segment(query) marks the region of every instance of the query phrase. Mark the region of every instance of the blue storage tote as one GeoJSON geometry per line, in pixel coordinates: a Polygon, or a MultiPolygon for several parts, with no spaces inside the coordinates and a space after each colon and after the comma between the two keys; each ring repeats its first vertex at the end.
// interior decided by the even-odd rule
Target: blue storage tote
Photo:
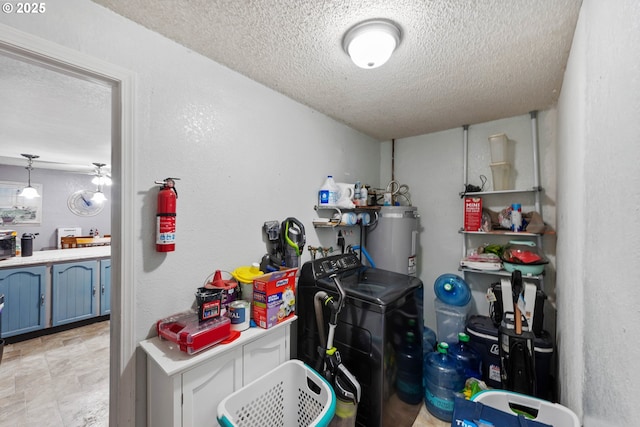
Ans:
{"type": "Polygon", "coordinates": [[[542,423],[551,425],[555,427],[580,427],[581,425],[577,415],[567,408],[559,404],[514,392],[499,390],[487,390],[478,393],[471,398],[472,402],[479,402],[483,404],[508,413],[515,414],[514,409],[523,410],[528,414],[532,415],[534,420],[542,423]]]}

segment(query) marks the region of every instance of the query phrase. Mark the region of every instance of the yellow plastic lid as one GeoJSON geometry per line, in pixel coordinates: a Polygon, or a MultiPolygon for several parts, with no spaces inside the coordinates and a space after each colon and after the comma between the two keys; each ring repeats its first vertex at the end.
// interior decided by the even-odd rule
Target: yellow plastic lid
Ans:
{"type": "Polygon", "coordinates": [[[239,281],[245,283],[252,283],[254,278],[258,277],[264,274],[259,268],[259,263],[254,263],[250,266],[242,266],[235,269],[231,274],[235,278],[239,281]]]}

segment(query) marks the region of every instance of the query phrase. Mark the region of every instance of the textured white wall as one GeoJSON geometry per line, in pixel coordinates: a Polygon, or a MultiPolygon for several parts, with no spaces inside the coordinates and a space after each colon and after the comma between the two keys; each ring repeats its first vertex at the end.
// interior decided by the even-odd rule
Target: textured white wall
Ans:
{"type": "MultiPolygon", "coordinates": [[[[115,14],[107,9],[85,0],[70,0],[50,6],[44,16],[1,15],[0,22],[133,71],[137,74],[135,105],[135,150],[136,226],[135,283],[126,283],[122,286],[135,286],[136,298],[135,338],[142,340],[153,334],[156,320],[192,306],[196,290],[215,269],[228,270],[260,260],[266,250],[261,228],[265,221],[296,217],[305,224],[308,245],[336,246],[335,232],[328,230],[315,231],[311,225],[318,190],[327,174],[332,174],[340,181],[376,183],[379,179],[379,150],[377,142],[361,134],[115,14]],[[170,176],[182,178],[178,183],[177,249],[175,253],[159,254],[154,249],[155,214],[157,191],[154,181],[170,176]]],[[[138,364],[138,391],[143,391],[145,374],[144,367],[138,364]]],[[[135,424],[144,424],[143,406],[135,424]]],[[[144,406],[145,395],[139,394],[136,399],[144,406]]],[[[309,252],[305,249],[302,261],[309,260],[309,252]]]]}
{"type": "Polygon", "coordinates": [[[640,105],[640,50],[640,4],[636,1],[602,2],[595,0],[584,0],[558,105],[558,240],[557,251],[559,287],[567,294],[559,300],[559,348],[566,356],[560,362],[563,401],[582,414],[584,427],[635,425],[640,414],[637,396],[633,391],[640,380],[636,326],[640,321],[640,295],[635,270],[640,263],[638,215],[640,211],[640,170],[638,163],[640,148],[638,144],[640,105]]]}

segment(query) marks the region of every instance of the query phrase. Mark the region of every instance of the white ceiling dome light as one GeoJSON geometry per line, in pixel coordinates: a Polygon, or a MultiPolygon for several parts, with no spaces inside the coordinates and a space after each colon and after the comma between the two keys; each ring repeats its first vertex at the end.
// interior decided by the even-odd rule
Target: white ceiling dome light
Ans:
{"type": "Polygon", "coordinates": [[[401,35],[399,27],[392,21],[381,19],[374,19],[359,23],[346,32],[343,41],[343,48],[358,67],[366,69],[371,69],[379,67],[388,61],[392,54],[399,44],[401,39],[401,35]]]}

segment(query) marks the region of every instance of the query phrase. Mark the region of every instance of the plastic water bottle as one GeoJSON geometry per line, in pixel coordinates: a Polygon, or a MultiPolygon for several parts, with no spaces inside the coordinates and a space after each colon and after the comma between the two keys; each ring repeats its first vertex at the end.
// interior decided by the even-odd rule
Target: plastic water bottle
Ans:
{"type": "Polygon", "coordinates": [[[366,187],[366,186],[363,185],[361,188],[360,193],[360,205],[358,206],[368,206],[368,191],[366,187]]]}
{"type": "Polygon", "coordinates": [[[520,204],[515,203],[510,207],[512,207],[511,216],[511,230],[515,232],[519,232],[523,231],[522,217],[521,206],[520,204]]]}
{"type": "Polygon", "coordinates": [[[465,377],[468,378],[472,377],[478,379],[482,378],[480,369],[481,359],[481,355],[469,344],[470,336],[462,332],[458,334],[458,343],[450,346],[450,354],[462,364],[464,368],[465,377]]]}
{"type": "Polygon", "coordinates": [[[361,183],[360,181],[356,181],[354,189],[354,194],[353,201],[355,205],[356,206],[360,206],[361,198],[361,183]]]}
{"type": "Polygon", "coordinates": [[[323,207],[336,206],[340,194],[340,190],[336,183],[331,175],[329,175],[321,187],[319,191],[319,195],[318,206],[323,207]]]}
{"type": "Polygon", "coordinates": [[[396,354],[398,368],[396,378],[396,386],[398,398],[404,402],[412,405],[420,403],[423,395],[422,380],[422,349],[414,332],[406,331],[403,342],[396,354]]]}
{"type": "Polygon", "coordinates": [[[443,342],[438,345],[437,351],[428,354],[424,361],[424,376],[425,404],[430,413],[441,420],[448,421],[452,420],[454,405],[456,394],[463,390],[465,384],[464,369],[460,363],[448,353],[448,345],[443,342]]]}

